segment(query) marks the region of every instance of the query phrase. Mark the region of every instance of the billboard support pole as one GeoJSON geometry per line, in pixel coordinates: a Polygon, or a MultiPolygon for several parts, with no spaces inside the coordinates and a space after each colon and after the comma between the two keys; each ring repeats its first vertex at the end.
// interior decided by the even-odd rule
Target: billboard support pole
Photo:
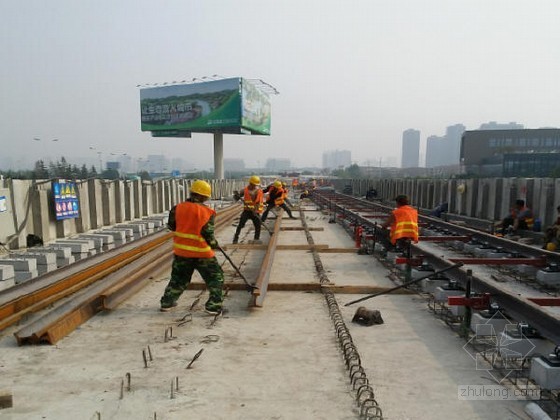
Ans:
{"type": "Polygon", "coordinates": [[[214,178],[220,180],[224,179],[223,154],[223,132],[214,132],[214,178]]]}

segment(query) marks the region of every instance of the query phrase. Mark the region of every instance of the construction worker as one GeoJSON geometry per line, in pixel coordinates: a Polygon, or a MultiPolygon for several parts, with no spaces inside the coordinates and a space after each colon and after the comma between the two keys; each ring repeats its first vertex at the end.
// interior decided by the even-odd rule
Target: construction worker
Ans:
{"type": "Polygon", "coordinates": [[[169,214],[168,227],[175,232],[174,241],[174,260],[172,266],[171,278],[160,301],[161,305],[161,311],[165,312],[176,306],[179,298],[190,283],[194,270],[198,271],[205,282],[209,292],[209,297],[205,305],[206,312],[212,314],[219,314],[222,310],[224,274],[214,254],[214,249],[219,247],[214,235],[214,227],[215,211],[203,204],[211,197],[211,187],[206,181],[196,180],[190,188],[190,198],[186,201],[180,203],[172,208],[169,214]]]}
{"type": "Polygon", "coordinates": [[[390,226],[390,243],[398,249],[408,250],[411,239],[417,244],[419,235],[418,222],[418,214],[417,210],[410,206],[408,197],[405,195],[400,195],[396,197],[396,207],[392,212],[386,222],[382,224],[383,229],[390,226]]]}
{"type": "Polygon", "coordinates": [[[260,178],[255,175],[250,177],[248,185],[243,189],[243,200],[244,208],[242,213],[232,242],[235,244],[238,243],[240,231],[245,225],[248,219],[252,220],[254,227],[254,241],[259,241],[260,237],[261,225],[260,215],[263,211],[264,207],[263,200],[264,194],[260,186],[260,178]]]}
{"type": "Polygon", "coordinates": [[[263,223],[266,219],[269,212],[272,208],[279,207],[283,208],[291,219],[295,219],[287,205],[284,203],[285,197],[285,192],[282,186],[281,181],[277,180],[272,184],[265,188],[264,193],[267,193],[266,208],[262,216],[261,220],[263,223]]]}
{"type": "Polygon", "coordinates": [[[494,227],[502,234],[512,233],[518,230],[532,230],[534,222],[532,210],[526,206],[524,199],[516,199],[514,206],[511,210],[509,215],[505,217],[502,221],[495,223],[494,227]]]}

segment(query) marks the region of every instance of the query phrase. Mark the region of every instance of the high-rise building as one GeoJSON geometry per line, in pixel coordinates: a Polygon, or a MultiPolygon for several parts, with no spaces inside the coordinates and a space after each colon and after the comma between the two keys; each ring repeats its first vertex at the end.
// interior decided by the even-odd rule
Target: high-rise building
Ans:
{"type": "Polygon", "coordinates": [[[323,163],[323,168],[328,169],[336,169],[343,168],[347,167],[351,165],[351,152],[347,150],[335,150],[331,151],[324,152],[322,157],[323,163]]]}
{"type": "Polygon", "coordinates": [[[525,127],[521,124],[519,124],[515,122],[505,123],[498,123],[495,121],[489,121],[491,122],[481,124],[479,130],[507,130],[522,129],[525,127]]]}
{"type": "Polygon", "coordinates": [[[290,159],[282,158],[271,158],[266,160],[265,169],[270,172],[274,172],[287,170],[291,168],[291,163],[290,159]]]}
{"type": "Polygon", "coordinates": [[[461,124],[446,127],[446,134],[443,136],[430,136],[427,138],[426,151],[426,167],[431,168],[441,166],[446,166],[459,165],[460,161],[461,137],[465,131],[465,126],[461,124]]]}
{"type": "Polygon", "coordinates": [[[245,163],[243,159],[235,158],[224,158],[223,161],[224,166],[224,170],[233,172],[238,171],[240,172],[245,170],[245,163]]]}
{"type": "Polygon", "coordinates": [[[408,129],[403,132],[402,139],[401,168],[415,167],[419,166],[420,135],[420,130],[408,129]]]}

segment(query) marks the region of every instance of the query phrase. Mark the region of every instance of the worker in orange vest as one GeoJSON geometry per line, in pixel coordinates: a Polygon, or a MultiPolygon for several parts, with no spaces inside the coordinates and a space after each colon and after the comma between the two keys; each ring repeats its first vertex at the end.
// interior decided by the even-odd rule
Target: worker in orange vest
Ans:
{"type": "Polygon", "coordinates": [[[382,224],[383,229],[390,226],[390,243],[398,249],[406,249],[411,240],[416,243],[418,242],[419,233],[418,224],[418,214],[417,210],[410,206],[408,197],[405,195],[400,195],[395,198],[397,207],[392,212],[386,222],[382,224]]]}
{"type": "Polygon", "coordinates": [[[264,195],[262,190],[260,187],[260,178],[255,175],[250,177],[248,185],[243,189],[243,200],[244,208],[242,213],[232,242],[235,244],[238,243],[240,232],[245,225],[247,220],[251,219],[254,226],[254,241],[259,241],[260,239],[261,224],[260,215],[263,211],[264,207],[263,200],[264,195]]]}
{"type": "Polygon", "coordinates": [[[215,256],[214,250],[219,246],[214,234],[214,227],[215,211],[204,204],[211,196],[211,187],[206,181],[198,180],[191,185],[189,199],[173,207],[169,213],[168,226],[174,233],[173,249],[175,254],[172,265],[171,278],[160,301],[161,305],[161,311],[166,312],[177,305],[178,299],[190,283],[194,270],[198,271],[205,282],[210,295],[205,305],[206,312],[210,314],[218,314],[222,312],[224,274],[215,256]]]}
{"type": "Polygon", "coordinates": [[[295,219],[291,212],[291,211],[285,203],[285,192],[282,186],[282,181],[276,180],[273,184],[266,187],[264,191],[267,195],[266,204],[267,206],[262,216],[261,221],[263,222],[265,221],[270,210],[275,207],[279,207],[283,208],[291,219],[295,219]]]}

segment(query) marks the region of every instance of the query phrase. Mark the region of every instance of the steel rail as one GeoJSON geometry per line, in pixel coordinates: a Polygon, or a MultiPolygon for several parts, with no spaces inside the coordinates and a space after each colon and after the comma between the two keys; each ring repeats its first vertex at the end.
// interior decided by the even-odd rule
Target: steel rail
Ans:
{"type": "MultiPolygon", "coordinates": [[[[18,287],[8,289],[0,295],[0,331],[20,320],[23,316],[42,309],[90,285],[123,268],[162,245],[166,244],[174,235],[169,232],[160,232],[114,249],[105,253],[94,256],[37,279],[33,282],[27,282],[18,287]]],[[[239,206],[235,205],[219,211],[216,223],[216,229],[221,229],[231,222],[239,210],[239,206]]]]}
{"type": "MultiPolygon", "coordinates": [[[[473,277],[473,287],[479,292],[486,292],[491,293],[492,297],[506,312],[516,319],[526,322],[538,329],[542,335],[556,343],[560,343],[560,316],[543,309],[543,308],[527,298],[516,293],[510,292],[480,277],[473,277]]],[[[491,245],[514,251],[528,258],[533,258],[541,260],[545,256],[548,262],[560,263],[560,255],[503,238],[496,237],[492,235],[422,215],[421,220],[427,221],[447,231],[447,235],[451,236],[449,232],[461,236],[469,235],[491,245]]],[[[344,204],[351,202],[353,208],[370,209],[374,206],[380,208],[380,204],[345,196],[341,198],[331,194],[324,194],[315,191],[312,197],[319,204],[335,214],[340,214],[354,224],[364,226],[368,229],[374,229],[376,225],[373,221],[357,212],[348,210],[344,204]]],[[[425,258],[436,267],[444,268],[452,264],[450,260],[431,255],[428,251],[418,246],[412,246],[412,250],[427,257],[425,258]]],[[[455,269],[448,272],[449,276],[464,286],[467,281],[466,272],[461,269],[455,269]]],[[[453,258],[453,261],[463,261],[459,258],[453,258]]]]}
{"type": "Polygon", "coordinates": [[[267,293],[271,270],[274,259],[274,256],[282,223],[283,209],[280,209],[277,214],[276,220],[274,226],[273,233],[270,237],[265,255],[260,268],[259,273],[255,282],[255,287],[252,291],[252,294],[250,299],[249,306],[258,307],[262,307],[267,293]]]}

